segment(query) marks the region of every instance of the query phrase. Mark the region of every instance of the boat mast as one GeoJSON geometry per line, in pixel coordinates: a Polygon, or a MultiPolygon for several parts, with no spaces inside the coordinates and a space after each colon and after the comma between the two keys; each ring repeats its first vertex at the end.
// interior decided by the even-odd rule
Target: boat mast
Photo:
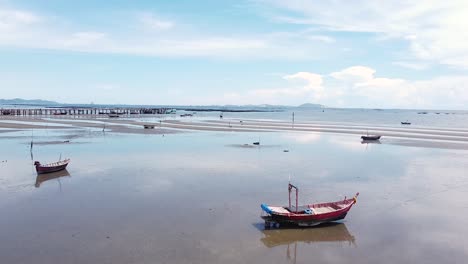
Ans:
{"type": "Polygon", "coordinates": [[[288,184],[289,200],[289,208],[291,208],[291,190],[294,188],[296,192],[296,207],[295,211],[297,214],[298,210],[298,188],[295,186],[289,183],[288,184]]]}

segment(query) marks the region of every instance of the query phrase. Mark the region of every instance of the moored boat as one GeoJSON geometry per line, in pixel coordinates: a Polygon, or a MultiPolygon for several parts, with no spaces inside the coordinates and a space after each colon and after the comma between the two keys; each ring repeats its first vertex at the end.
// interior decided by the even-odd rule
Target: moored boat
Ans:
{"type": "Polygon", "coordinates": [[[117,114],[108,114],[108,117],[111,118],[116,118],[121,117],[117,114]]]}
{"type": "Polygon", "coordinates": [[[360,137],[362,138],[360,139],[365,140],[378,140],[382,137],[379,135],[365,135],[360,137]]]}
{"type": "Polygon", "coordinates": [[[63,170],[66,168],[70,161],[70,159],[66,159],[57,162],[46,164],[42,164],[38,161],[35,161],[34,163],[36,170],[38,174],[55,172],[63,170]]]}
{"type": "Polygon", "coordinates": [[[261,208],[267,214],[261,216],[265,223],[265,228],[269,228],[273,224],[292,224],[302,226],[312,226],[327,222],[331,222],[344,219],[348,212],[357,201],[358,193],[352,198],[333,202],[321,203],[298,206],[298,188],[291,184],[288,185],[289,197],[289,206],[272,206],[265,204],[261,204],[261,208]],[[292,189],[295,189],[296,195],[296,204],[295,206],[291,204],[291,193],[292,189]]]}
{"type": "Polygon", "coordinates": [[[401,122],[402,125],[411,125],[411,122],[405,121],[407,122],[401,122]]]}

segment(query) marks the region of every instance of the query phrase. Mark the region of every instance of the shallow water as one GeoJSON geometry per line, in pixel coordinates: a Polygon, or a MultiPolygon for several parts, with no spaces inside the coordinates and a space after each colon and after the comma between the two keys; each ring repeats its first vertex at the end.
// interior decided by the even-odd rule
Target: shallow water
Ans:
{"type": "MultiPolygon", "coordinates": [[[[0,235],[2,239],[0,254],[3,263],[298,263],[464,263],[468,253],[468,227],[465,220],[468,215],[468,179],[464,170],[468,165],[468,151],[413,147],[385,144],[361,144],[357,136],[314,133],[244,133],[200,132],[165,135],[140,135],[86,132],[79,134],[73,140],[84,144],[55,144],[34,146],[32,156],[27,145],[29,133],[18,132],[0,134],[0,235]],[[259,206],[262,202],[281,205],[287,203],[287,185],[289,176],[300,189],[300,203],[338,200],[360,191],[358,202],[340,224],[308,229],[288,229],[264,230],[259,206]],[[37,179],[32,164],[33,159],[43,162],[56,161],[60,155],[72,159],[66,174],[37,179]],[[260,135],[261,146],[252,148],[243,146],[258,140],[260,135]]],[[[70,131],[35,131],[35,137],[51,141],[69,136],[70,131]]]]}

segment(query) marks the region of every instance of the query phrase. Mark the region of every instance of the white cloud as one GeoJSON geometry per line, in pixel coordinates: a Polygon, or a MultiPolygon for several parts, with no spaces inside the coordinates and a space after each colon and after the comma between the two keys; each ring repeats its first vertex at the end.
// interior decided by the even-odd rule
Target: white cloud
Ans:
{"type": "Polygon", "coordinates": [[[325,75],[306,72],[300,72],[282,77],[290,83],[282,88],[262,89],[255,89],[242,93],[226,93],[221,97],[213,97],[211,102],[216,104],[282,104],[297,105],[307,102],[319,103],[332,107],[398,108],[421,109],[465,109],[468,104],[468,76],[447,76],[424,80],[414,81],[397,78],[378,77],[374,69],[363,66],[354,66],[325,75]]]}
{"type": "Polygon", "coordinates": [[[321,75],[307,72],[300,72],[293,74],[284,76],[283,78],[287,80],[301,80],[306,82],[306,86],[312,88],[310,89],[315,89],[321,87],[323,80],[322,82],[322,77],[321,75]]]}
{"type": "Polygon", "coordinates": [[[143,13],[139,18],[141,22],[142,23],[146,26],[151,29],[162,30],[166,30],[170,29],[174,27],[174,22],[166,20],[159,19],[154,16],[153,14],[149,13],[143,13]]]}
{"type": "Polygon", "coordinates": [[[313,40],[317,40],[327,43],[333,43],[337,41],[333,38],[328,36],[322,35],[309,35],[311,36],[307,36],[307,39],[313,40]]]}
{"type": "Polygon", "coordinates": [[[370,32],[384,35],[388,38],[399,38],[409,42],[409,49],[415,58],[428,61],[464,68],[468,67],[468,30],[468,16],[468,1],[464,0],[441,1],[437,0],[415,1],[398,0],[394,1],[378,1],[380,2],[362,0],[350,1],[345,0],[331,1],[324,1],[292,0],[287,1],[275,0],[262,0],[261,2],[277,8],[280,13],[276,18],[282,22],[298,24],[306,24],[332,31],[365,32],[370,32]]]}
{"type": "Polygon", "coordinates": [[[419,63],[403,61],[396,61],[391,63],[394,65],[396,65],[401,67],[410,69],[415,70],[423,70],[428,68],[430,66],[427,64],[423,63],[419,63]]]}
{"type": "Polygon", "coordinates": [[[39,17],[34,14],[30,12],[18,10],[7,10],[9,9],[1,10],[0,8],[0,30],[10,30],[15,29],[19,26],[25,26],[33,24],[41,21],[40,17],[39,17]]]}
{"type": "Polygon", "coordinates": [[[343,80],[349,82],[364,82],[372,79],[375,72],[375,70],[368,67],[360,66],[353,66],[338,72],[334,72],[329,75],[333,77],[334,78],[339,80],[343,80]]]}
{"type": "Polygon", "coordinates": [[[203,30],[197,30],[196,27],[183,28],[176,27],[176,22],[162,19],[151,13],[140,13],[133,21],[131,16],[116,21],[124,21],[118,31],[111,29],[93,29],[79,30],[80,26],[63,18],[48,17],[28,11],[11,9],[3,9],[0,5],[0,46],[8,47],[58,50],[97,53],[110,53],[149,56],[172,57],[206,57],[236,59],[242,58],[271,59],[292,59],[303,60],[323,56],[322,49],[330,49],[329,45],[334,39],[324,35],[314,35],[307,31],[233,35],[228,33],[222,34],[211,34],[203,30]],[[126,31],[129,27],[132,31],[126,31]],[[157,32],[147,32],[152,30],[157,32]]]}
{"type": "MultiPolygon", "coordinates": [[[[299,98],[309,101],[311,100],[315,101],[321,98],[324,90],[322,86],[322,75],[306,72],[299,72],[297,73],[283,76],[283,78],[293,85],[282,88],[262,89],[256,89],[249,91],[247,97],[250,98],[254,98],[259,104],[259,100],[263,100],[263,103],[275,104],[279,104],[296,101],[299,98]]],[[[239,98],[243,98],[243,96],[236,95],[239,98]]]]}

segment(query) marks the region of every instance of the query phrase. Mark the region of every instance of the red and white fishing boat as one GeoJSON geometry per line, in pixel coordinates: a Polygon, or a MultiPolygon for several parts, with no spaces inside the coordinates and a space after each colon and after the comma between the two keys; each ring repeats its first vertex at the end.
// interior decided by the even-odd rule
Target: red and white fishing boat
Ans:
{"type": "Polygon", "coordinates": [[[57,162],[46,164],[42,164],[38,161],[35,161],[34,163],[36,170],[38,174],[49,173],[63,170],[66,168],[70,161],[70,159],[66,159],[57,162]]]}
{"type": "Polygon", "coordinates": [[[292,224],[302,226],[312,226],[328,222],[344,219],[348,212],[357,201],[358,193],[352,198],[334,202],[321,203],[298,206],[298,188],[290,183],[288,184],[289,198],[289,206],[272,206],[265,204],[261,204],[261,208],[267,214],[261,216],[265,221],[265,228],[269,228],[273,224],[292,224]],[[296,201],[295,206],[291,204],[291,194],[293,188],[296,193],[296,201]]]}

